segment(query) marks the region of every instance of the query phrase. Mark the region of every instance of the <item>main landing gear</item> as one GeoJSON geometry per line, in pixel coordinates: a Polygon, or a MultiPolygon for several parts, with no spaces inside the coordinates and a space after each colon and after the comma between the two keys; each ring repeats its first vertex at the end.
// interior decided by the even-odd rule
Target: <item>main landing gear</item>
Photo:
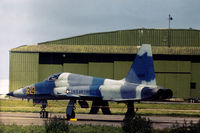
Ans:
{"type": "Polygon", "coordinates": [[[75,109],[76,109],[74,105],[76,102],[76,100],[70,100],[66,109],[66,114],[67,120],[69,120],[75,118],[75,109]]]}
{"type": "Polygon", "coordinates": [[[127,105],[127,111],[125,115],[125,119],[131,119],[135,117],[134,103],[135,102],[130,101],[132,102],[128,102],[127,105]]]}
{"type": "MultiPolygon", "coordinates": [[[[103,114],[111,114],[108,103],[107,101],[97,100],[99,101],[93,101],[92,106],[90,112],[90,114],[97,114],[100,108],[102,109],[103,114]]],[[[76,100],[70,100],[66,109],[66,114],[67,120],[74,119],[75,117],[75,108],[76,110],[75,106],[76,100]]],[[[87,103],[84,101],[79,101],[79,105],[80,104],[82,108],[87,108],[89,107],[87,103]]]]}

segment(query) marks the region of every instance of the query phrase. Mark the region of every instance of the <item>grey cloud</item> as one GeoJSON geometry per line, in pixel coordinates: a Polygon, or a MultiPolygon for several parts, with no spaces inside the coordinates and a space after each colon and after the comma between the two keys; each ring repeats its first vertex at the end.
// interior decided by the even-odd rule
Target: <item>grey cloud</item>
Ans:
{"type": "Polygon", "coordinates": [[[174,19],[171,24],[172,28],[188,28],[190,27],[200,29],[200,24],[199,10],[200,0],[169,0],[165,1],[159,0],[61,0],[57,1],[53,0],[22,0],[18,1],[10,0],[0,0],[0,14],[1,20],[0,29],[0,44],[5,47],[1,51],[0,59],[3,63],[1,70],[4,70],[0,77],[1,78],[8,78],[8,51],[12,48],[22,45],[29,44],[34,44],[40,42],[53,40],[87,33],[109,31],[114,30],[139,28],[143,27],[148,28],[167,28],[168,24],[168,14],[170,13],[174,19]]]}

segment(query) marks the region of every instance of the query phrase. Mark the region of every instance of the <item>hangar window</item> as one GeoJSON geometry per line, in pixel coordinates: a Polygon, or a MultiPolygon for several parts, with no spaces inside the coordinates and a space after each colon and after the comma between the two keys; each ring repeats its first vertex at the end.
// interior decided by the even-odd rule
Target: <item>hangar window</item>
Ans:
{"type": "Polygon", "coordinates": [[[196,83],[195,82],[191,82],[190,85],[191,90],[192,89],[196,89],[196,83]]]}
{"type": "Polygon", "coordinates": [[[61,73],[59,73],[51,75],[48,79],[50,81],[58,79],[58,77],[59,77],[61,73]]]}

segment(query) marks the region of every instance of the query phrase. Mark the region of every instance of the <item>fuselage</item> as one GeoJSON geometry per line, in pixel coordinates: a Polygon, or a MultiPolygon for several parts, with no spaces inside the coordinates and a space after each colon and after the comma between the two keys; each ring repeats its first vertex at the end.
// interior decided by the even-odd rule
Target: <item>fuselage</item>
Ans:
{"type": "Polygon", "coordinates": [[[13,92],[14,97],[33,99],[68,99],[72,98],[77,99],[84,99],[88,100],[97,98],[104,100],[110,101],[131,100],[136,100],[147,99],[152,97],[156,94],[158,90],[158,86],[154,86],[141,84],[130,83],[125,81],[126,80],[119,80],[107,79],[95,77],[76,74],[68,73],[58,73],[60,74],[56,74],[52,75],[48,78],[43,81],[20,89],[13,92]]]}

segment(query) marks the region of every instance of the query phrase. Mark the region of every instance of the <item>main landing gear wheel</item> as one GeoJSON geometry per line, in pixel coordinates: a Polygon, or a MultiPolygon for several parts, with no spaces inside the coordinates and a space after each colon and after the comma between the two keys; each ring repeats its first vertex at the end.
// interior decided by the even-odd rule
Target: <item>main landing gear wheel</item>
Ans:
{"type": "Polygon", "coordinates": [[[75,118],[75,111],[76,107],[75,106],[76,100],[70,100],[66,109],[66,114],[67,120],[69,120],[75,118]]]}
{"type": "Polygon", "coordinates": [[[40,112],[40,118],[48,118],[48,111],[45,110],[46,106],[47,105],[42,105],[41,109],[42,109],[40,112]]]}
{"type": "Polygon", "coordinates": [[[71,115],[67,114],[67,120],[69,120],[75,118],[75,111],[73,110],[71,115]]]}

